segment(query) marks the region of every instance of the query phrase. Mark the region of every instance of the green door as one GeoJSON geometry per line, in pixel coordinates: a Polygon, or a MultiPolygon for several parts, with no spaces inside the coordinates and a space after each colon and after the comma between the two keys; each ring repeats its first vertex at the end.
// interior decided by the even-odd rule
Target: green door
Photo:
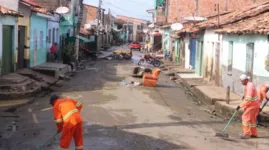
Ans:
{"type": "Polygon", "coordinates": [[[2,39],[3,43],[2,48],[3,46],[2,53],[2,69],[1,74],[5,74],[9,73],[13,71],[13,48],[12,44],[13,34],[13,26],[5,26],[4,24],[3,29],[2,39]]]}

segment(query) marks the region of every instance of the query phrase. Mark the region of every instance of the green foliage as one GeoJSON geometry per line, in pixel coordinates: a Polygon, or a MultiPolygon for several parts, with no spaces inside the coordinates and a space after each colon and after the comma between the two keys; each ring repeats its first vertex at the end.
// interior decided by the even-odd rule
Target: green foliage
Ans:
{"type": "Polygon", "coordinates": [[[64,59],[72,60],[76,58],[75,57],[74,54],[75,56],[74,45],[73,43],[69,43],[63,47],[63,55],[64,59]]]}

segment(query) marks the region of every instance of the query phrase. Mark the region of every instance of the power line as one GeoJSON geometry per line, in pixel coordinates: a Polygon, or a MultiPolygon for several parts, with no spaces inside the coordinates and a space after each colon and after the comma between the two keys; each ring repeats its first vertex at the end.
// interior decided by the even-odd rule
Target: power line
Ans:
{"type": "Polygon", "coordinates": [[[127,10],[117,6],[109,2],[105,3],[111,5],[114,7],[124,12],[126,12],[126,11],[135,13],[140,16],[149,17],[151,17],[151,15],[143,15],[145,14],[141,15],[143,14],[139,14],[136,12],[127,10]]]}

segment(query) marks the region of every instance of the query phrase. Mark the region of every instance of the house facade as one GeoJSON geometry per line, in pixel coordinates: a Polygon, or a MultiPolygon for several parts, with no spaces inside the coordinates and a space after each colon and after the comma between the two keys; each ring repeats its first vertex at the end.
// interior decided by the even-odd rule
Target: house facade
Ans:
{"type": "Polygon", "coordinates": [[[223,52],[222,71],[223,69],[222,78],[223,86],[226,87],[230,86],[230,87],[234,92],[242,94],[244,92],[240,85],[241,83],[237,78],[242,74],[248,74],[256,86],[263,83],[267,83],[269,78],[269,74],[265,67],[265,59],[268,54],[269,45],[268,42],[268,35],[245,35],[231,34],[223,36],[223,52]]]}
{"type": "MultiPolygon", "coordinates": [[[[47,32],[47,52],[51,51],[50,50],[50,47],[55,43],[59,44],[60,42],[60,15],[56,14],[52,14],[50,18],[47,19],[47,27],[48,25],[47,32]]],[[[60,47],[56,47],[58,48],[57,51],[59,57],[61,53],[61,52],[59,48],[60,47]]]]}
{"type": "Polygon", "coordinates": [[[45,13],[41,13],[42,11],[43,10],[35,9],[36,10],[32,10],[32,14],[30,20],[31,23],[30,28],[30,67],[32,67],[45,63],[47,60],[47,43],[46,41],[48,25],[47,20],[47,19],[51,17],[45,13]]]}
{"type": "Polygon", "coordinates": [[[0,71],[1,75],[9,73],[14,71],[15,69],[16,71],[16,67],[17,59],[16,61],[17,56],[16,52],[17,44],[17,30],[18,32],[17,25],[17,18],[19,17],[23,17],[23,15],[15,11],[2,6],[0,6],[1,7],[0,14],[0,46],[0,71]]]}
{"type": "Polygon", "coordinates": [[[185,45],[184,51],[185,53],[185,68],[193,69],[196,75],[217,86],[230,87],[230,90],[238,94],[243,94],[243,88],[239,79],[240,74],[247,74],[257,87],[259,84],[268,83],[269,77],[269,44],[268,40],[269,30],[267,22],[269,14],[267,10],[269,10],[269,2],[265,2],[242,9],[235,12],[230,12],[224,13],[219,16],[210,16],[207,20],[196,23],[192,25],[184,25],[184,28],[180,31],[178,33],[182,42],[180,46],[185,45]],[[196,41],[196,46],[192,46],[192,42],[196,41]],[[196,48],[195,55],[192,54],[194,48],[196,48]],[[192,63],[194,59],[196,63],[192,63]]]}

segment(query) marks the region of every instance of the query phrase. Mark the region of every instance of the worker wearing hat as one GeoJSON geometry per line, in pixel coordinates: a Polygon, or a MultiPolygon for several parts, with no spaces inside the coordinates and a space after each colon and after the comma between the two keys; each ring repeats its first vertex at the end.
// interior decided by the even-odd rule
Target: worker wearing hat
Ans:
{"type": "Polygon", "coordinates": [[[244,93],[244,98],[243,103],[239,106],[237,108],[238,111],[241,108],[245,109],[244,110],[244,112],[242,116],[242,123],[243,133],[241,136],[242,139],[248,138],[252,137],[253,138],[257,137],[258,135],[256,127],[257,126],[256,121],[256,119],[259,113],[259,99],[258,94],[256,90],[255,85],[251,82],[249,80],[250,78],[246,75],[244,74],[240,76],[241,83],[245,86],[244,93]]]}
{"type": "Polygon", "coordinates": [[[72,138],[74,138],[76,149],[77,150],[83,150],[83,146],[82,125],[82,118],[80,114],[80,112],[82,108],[82,104],[70,98],[64,98],[57,95],[52,95],[50,98],[50,104],[53,105],[54,119],[56,123],[57,127],[57,131],[58,133],[62,132],[62,135],[60,141],[60,150],[65,150],[69,148],[72,138]]]}

